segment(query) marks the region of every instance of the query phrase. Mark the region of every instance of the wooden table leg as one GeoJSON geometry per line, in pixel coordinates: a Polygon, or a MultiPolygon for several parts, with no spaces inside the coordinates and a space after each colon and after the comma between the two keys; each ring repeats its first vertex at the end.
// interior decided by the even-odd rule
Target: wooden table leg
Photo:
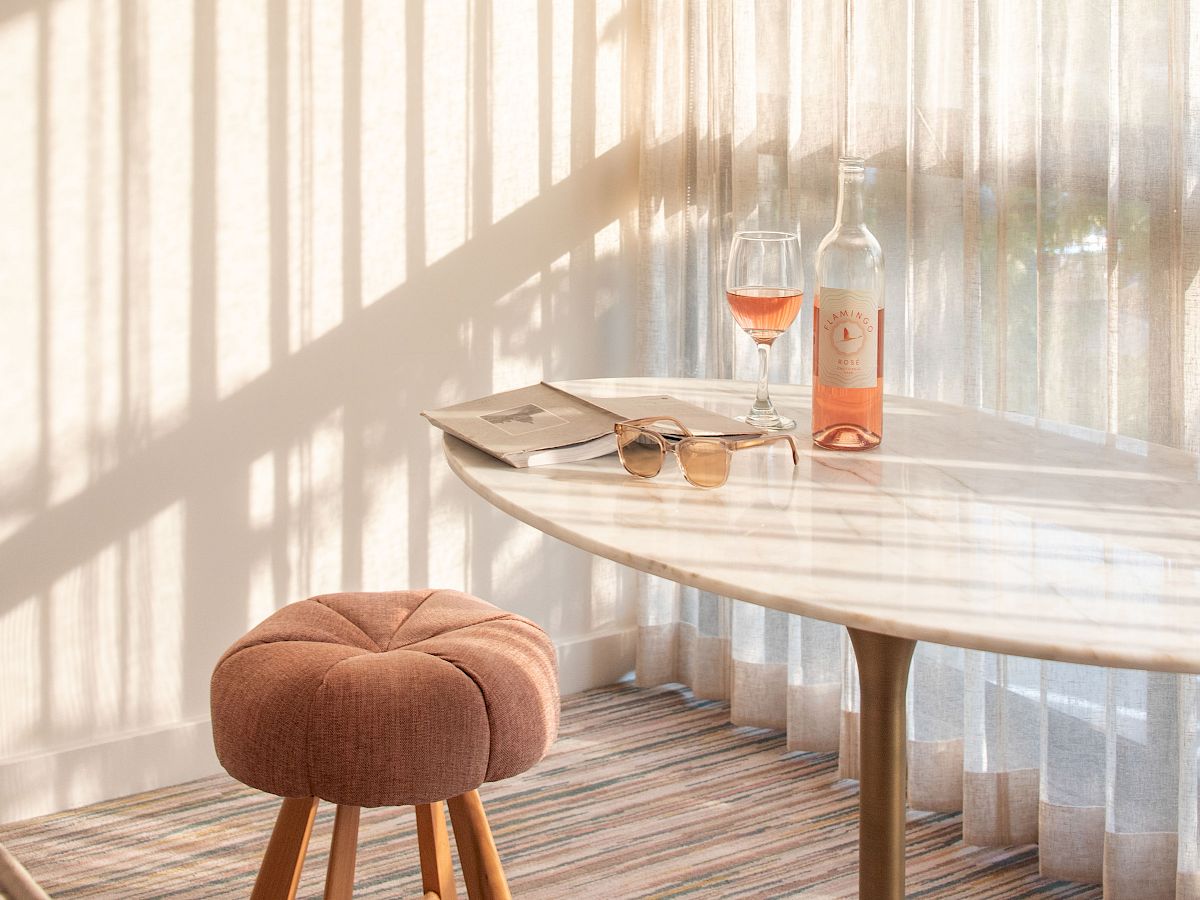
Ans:
{"type": "Polygon", "coordinates": [[[859,895],[862,900],[903,900],[905,885],[905,837],[907,770],[906,695],[909,670],[916,641],[848,628],[858,667],[861,701],[859,746],[860,750],[859,895]]]}

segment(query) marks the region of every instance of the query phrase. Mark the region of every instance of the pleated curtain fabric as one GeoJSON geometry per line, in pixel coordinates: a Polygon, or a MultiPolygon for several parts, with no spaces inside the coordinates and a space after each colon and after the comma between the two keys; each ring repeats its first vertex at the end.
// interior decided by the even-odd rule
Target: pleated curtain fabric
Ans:
{"type": "MultiPolygon", "coordinates": [[[[736,332],[723,300],[723,268],[731,234],[741,228],[800,230],[810,288],[815,245],[832,224],[841,148],[868,158],[868,219],[887,257],[886,391],[999,409],[1200,452],[1200,3],[1189,0],[909,0],[891,3],[700,0],[643,0],[644,58],[637,349],[643,375],[754,378],[753,345],[736,332]]],[[[921,644],[913,664],[909,719],[910,804],[922,810],[963,810],[964,841],[982,845],[1038,842],[1042,871],[1049,877],[1104,884],[1106,896],[1200,898],[1198,814],[1200,683],[1196,678],[1066,665],[921,644]]],[[[840,750],[842,775],[856,776],[857,688],[852,656],[840,627],[771,611],[642,576],[638,678],[644,684],[683,682],[702,697],[730,699],[733,722],[786,730],[793,750],[840,750]]],[[[811,321],[804,315],[773,351],[773,380],[809,384],[811,321]]],[[[975,511],[1043,548],[1092,540],[1083,535],[1033,524],[1000,502],[975,511]]],[[[1144,555],[1139,583],[1105,588],[1145,594],[1170,574],[1162,560],[1144,555]]],[[[1135,553],[1124,546],[1094,541],[1095,570],[1074,577],[1105,579],[1103,560],[1135,553]]]]}

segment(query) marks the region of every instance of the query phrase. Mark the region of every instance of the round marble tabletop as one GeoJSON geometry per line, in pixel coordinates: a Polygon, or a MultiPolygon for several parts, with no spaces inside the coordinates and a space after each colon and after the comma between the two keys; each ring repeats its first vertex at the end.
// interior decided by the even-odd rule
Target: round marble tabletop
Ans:
{"type": "MultiPolygon", "coordinates": [[[[492,504],[543,531],[595,554],[671,580],[761,605],[887,635],[1053,660],[1174,672],[1200,672],[1200,488],[1197,456],[1156,445],[1032,419],[898,397],[887,397],[883,446],[862,454],[821,451],[808,441],[809,388],[772,387],[776,403],[798,420],[802,454],[797,467],[783,445],[739,451],[725,487],[705,491],[686,484],[671,457],[655,479],[644,480],[625,474],[615,454],[587,462],[514,470],[452,437],[445,438],[446,458],[463,481],[492,504]]],[[[688,379],[621,379],[562,382],[571,392],[598,397],[665,393],[732,415],[746,411],[754,393],[749,384],[688,379]]]]}

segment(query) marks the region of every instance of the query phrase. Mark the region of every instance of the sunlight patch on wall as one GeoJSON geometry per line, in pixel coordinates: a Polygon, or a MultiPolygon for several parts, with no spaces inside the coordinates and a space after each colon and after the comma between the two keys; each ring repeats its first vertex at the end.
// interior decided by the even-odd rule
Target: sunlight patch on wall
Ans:
{"type": "Polygon", "coordinates": [[[183,423],[189,391],[189,341],[190,315],[187,300],[191,286],[191,220],[193,31],[191,17],[175,4],[147,3],[141,7],[144,17],[145,69],[138,88],[144,95],[144,125],[142,132],[145,144],[143,220],[138,230],[139,266],[145,268],[137,303],[144,309],[140,351],[142,358],[129,361],[144,377],[134,379],[149,421],[149,437],[158,436],[183,423]]]}
{"type": "Polygon", "coordinates": [[[120,599],[123,562],[121,549],[114,543],[55,581],[49,593],[48,612],[48,634],[57,652],[47,657],[48,704],[44,711],[50,727],[48,736],[52,744],[61,744],[84,734],[104,734],[114,731],[120,722],[123,687],[120,676],[123,654],[121,645],[123,618],[120,599]]]}
{"type": "Polygon", "coordinates": [[[362,186],[362,269],[364,306],[374,302],[403,283],[406,277],[406,224],[407,78],[406,24],[403,4],[370,4],[363,5],[362,120],[361,172],[362,186]]]}
{"type": "Polygon", "coordinates": [[[250,464],[247,512],[247,522],[251,532],[256,533],[270,528],[275,523],[275,470],[273,453],[267,453],[258,457],[250,464]]]}
{"type": "Polygon", "coordinates": [[[120,398],[119,337],[119,226],[118,135],[116,130],[117,88],[113,68],[105,65],[105,46],[112,47],[112,22],[102,20],[92,33],[89,20],[74,3],[52,6],[49,17],[46,173],[47,210],[45,253],[48,279],[41,289],[49,355],[46,387],[50,477],[49,503],[57,503],[77,493],[115,461],[117,411],[120,398]]]}
{"type": "MultiPolygon", "coordinates": [[[[468,235],[469,146],[474,131],[470,122],[469,48],[471,39],[467,4],[434,2],[425,2],[424,23],[423,107],[424,171],[423,225],[425,236],[425,265],[431,264],[464,243],[468,235]]],[[[420,207],[422,198],[410,197],[410,204],[420,207]]],[[[409,228],[419,227],[417,223],[410,222],[409,228]]]]}
{"type": "Polygon", "coordinates": [[[537,196],[539,189],[539,162],[538,145],[540,136],[538,17],[537,0],[511,0],[493,17],[491,43],[491,105],[490,114],[492,166],[492,222],[498,221],[537,196]]]}
{"type": "MultiPolygon", "coordinates": [[[[571,255],[567,253],[561,255],[551,263],[548,278],[542,282],[542,313],[539,324],[554,330],[565,315],[571,302],[571,255]]],[[[559,372],[563,346],[562,342],[551,342],[549,347],[543,351],[543,369],[545,373],[559,372]]]]}
{"type": "Polygon", "coordinates": [[[287,596],[288,584],[276,584],[272,555],[272,535],[279,527],[276,506],[276,456],[272,451],[258,457],[250,464],[247,495],[247,523],[250,543],[246,621],[247,629],[259,623],[283,604],[300,598],[287,596]]]}
{"type": "Polygon", "coordinates": [[[77,739],[168,722],[179,716],[182,708],[183,602],[183,514],[180,500],[55,581],[47,604],[47,632],[56,652],[43,660],[48,679],[44,696],[43,740],[55,747],[77,739]]]}
{"type": "Polygon", "coordinates": [[[381,423],[367,430],[363,437],[365,455],[368,462],[363,485],[365,504],[362,521],[362,583],[365,590],[405,589],[418,586],[410,583],[409,566],[408,469],[407,457],[395,443],[403,438],[381,423]]]}
{"type": "MultiPolygon", "coordinates": [[[[464,589],[473,537],[471,529],[472,518],[466,514],[463,506],[464,488],[443,461],[442,444],[442,432],[430,427],[426,437],[428,458],[431,462],[429,481],[429,512],[426,529],[428,534],[427,585],[464,589]]],[[[421,561],[412,560],[415,569],[421,561]]]]}
{"type": "Polygon", "coordinates": [[[182,715],[183,679],[181,663],[184,653],[184,574],[183,551],[184,527],[183,504],[179,500],[130,533],[123,577],[115,603],[125,605],[127,615],[123,623],[124,673],[115,673],[124,683],[122,719],[125,725],[148,726],[172,721],[182,715]]]}
{"type": "Polygon", "coordinates": [[[507,326],[491,330],[491,355],[493,371],[493,388],[497,391],[515,388],[540,381],[543,377],[543,360],[536,346],[542,328],[541,279],[540,274],[535,274],[499,302],[497,307],[507,326]]]}
{"type": "Polygon", "coordinates": [[[246,608],[245,629],[249,630],[259,624],[282,605],[295,600],[304,599],[299,597],[291,598],[278,596],[269,554],[263,553],[254,557],[249,564],[248,583],[248,594],[246,608]]]}
{"type": "Polygon", "coordinates": [[[217,344],[216,349],[218,392],[224,398],[265,372],[270,367],[270,304],[264,300],[270,296],[270,252],[267,135],[267,17],[261,7],[236,0],[217,0],[216,99],[217,214],[216,263],[217,344]]]}
{"type": "Polygon", "coordinates": [[[289,532],[288,544],[291,588],[295,599],[342,590],[342,489],[343,451],[342,412],[340,408],[316,424],[309,435],[290,450],[288,466],[289,532]]]}
{"type": "MultiPolygon", "coordinates": [[[[4,327],[0,329],[0,359],[5,360],[5,389],[0,392],[0,420],[6,424],[0,431],[0,540],[6,539],[30,520],[37,501],[34,479],[38,444],[38,379],[37,168],[37,142],[28,139],[0,141],[0,239],[0,272],[4,272],[0,305],[4,310],[4,327]]],[[[0,27],[0,118],[7,134],[30,136],[37,133],[37,104],[36,21],[32,13],[12,17],[0,27]]],[[[0,626],[0,646],[22,646],[5,642],[0,626]]]]}
{"type": "Polygon", "coordinates": [[[625,30],[622,26],[624,17],[623,0],[597,0],[596,11],[597,42],[595,64],[596,77],[595,104],[595,142],[594,155],[598,156],[619,144],[623,136],[624,50],[625,30]]]}
{"type": "MultiPolygon", "coordinates": [[[[595,234],[594,252],[597,260],[613,259],[619,257],[621,250],[621,238],[622,232],[620,220],[614,220],[595,234]]],[[[596,285],[595,315],[598,319],[626,299],[620,295],[623,285],[601,279],[596,285]]]]}
{"type": "Polygon", "coordinates": [[[552,44],[551,129],[551,181],[556,184],[564,179],[571,173],[572,161],[571,155],[573,118],[573,68],[575,56],[573,47],[574,35],[574,4],[560,2],[553,5],[551,37],[552,44]]]}
{"type": "MultiPolygon", "coordinates": [[[[441,436],[415,412],[558,374],[591,374],[597,322],[633,269],[612,218],[617,201],[634,215],[635,173],[593,161],[595,64],[591,7],[576,16],[573,2],[352,4],[312,0],[267,4],[38,0],[0,17],[0,372],[0,540],[42,541],[0,608],[0,757],[46,755],[45,793],[87,803],[128,786],[115,758],[150,780],[174,771],[158,750],[193,734],[215,652],[283,603],[343,588],[467,587],[472,568],[493,595],[547,624],[586,622],[589,562],[482,504],[445,466],[441,436]],[[343,280],[360,236],[343,228],[361,224],[362,301],[377,307],[344,320],[343,280]],[[345,103],[361,90],[362,116],[345,103]],[[343,26],[361,8],[361,29],[343,26]],[[78,508],[54,508],[78,495],[78,508]]],[[[603,0],[596,27],[617,7],[603,0]]]]}
{"type": "Polygon", "coordinates": [[[5,688],[0,694],[0,720],[5,724],[0,730],[0,758],[27,750],[32,736],[42,730],[45,654],[50,644],[40,622],[42,604],[39,597],[30,596],[0,614],[0,646],[6,650],[0,656],[0,682],[5,688]]]}
{"type": "MultiPolygon", "coordinates": [[[[544,591],[547,579],[552,576],[545,563],[552,557],[546,552],[550,538],[535,529],[510,520],[495,535],[494,550],[487,556],[486,565],[491,570],[479,584],[475,581],[486,573],[472,571],[472,583],[469,590],[487,593],[500,594],[509,598],[533,597],[544,591]]],[[[549,621],[541,624],[552,628],[560,624],[555,620],[561,617],[561,605],[557,605],[549,621]]]]}
{"type": "MultiPolygon", "coordinates": [[[[280,562],[288,544],[289,529],[287,504],[281,510],[279,501],[287,484],[280,484],[281,456],[270,450],[251,463],[246,484],[247,572],[246,629],[252,628],[282,606],[304,598],[293,596],[288,567],[280,562]]],[[[284,471],[281,477],[285,483],[289,475],[284,471]]]]}
{"type": "Polygon", "coordinates": [[[115,464],[120,450],[122,414],[129,412],[122,396],[121,355],[122,331],[130,332],[137,312],[122,294],[121,226],[120,95],[116,49],[119,39],[114,5],[95,9],[95,23],[67,5],[50,10],[50,84],[48,272],[46,319],[50,352],[49,384],[50,454],[53,484],[50,503],[72,496],[115,464]]]}
{"type": "Polygon", "coordinates": [[[343,6],[335,0],[314,0],[310,3],[289,5],[288,72],[289,247],[288,256],[290,265],[289,348],[293,353],[340,324],[343,312],[342,201],[343,179],[343,6]]]}

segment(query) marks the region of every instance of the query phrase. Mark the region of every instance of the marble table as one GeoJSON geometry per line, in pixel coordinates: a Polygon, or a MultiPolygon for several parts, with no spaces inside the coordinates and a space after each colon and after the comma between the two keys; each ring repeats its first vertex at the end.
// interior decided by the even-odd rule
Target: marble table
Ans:
{"type": "MultiPolygon", "coordinates": [[[[670,458],[657,478],[643,481],[625,473],[615,455],[581,463],[517,470],[447,436],[445,454],[453,471],[485,500],[532,526],[590,552],[664,578],[759,605],[846,625],[857,657],[861,690],[861,746],[860,815],[860,896],[903,897],[906,763],[905,697],[910,659],[917,640],[1059,661],[1172,672],[1200,673],[1200,467],[1196,456],[1156,445],[1011,415],[896,397],[887,397],[883,446],[862,454],[822,451],[803,439],[809,416],[809,388],[773,387],[777,404],[798,419],[804,452],[795,468],[782,445],[738,452],[727,485],[711,492],[687,485],[670,458]]],[[[562,382],[562,386],[581,395],[608,396],[666,393],[729,414],[743,413],[753,398],[751,384],[689,379],[627,379],[562,382]]]]}

